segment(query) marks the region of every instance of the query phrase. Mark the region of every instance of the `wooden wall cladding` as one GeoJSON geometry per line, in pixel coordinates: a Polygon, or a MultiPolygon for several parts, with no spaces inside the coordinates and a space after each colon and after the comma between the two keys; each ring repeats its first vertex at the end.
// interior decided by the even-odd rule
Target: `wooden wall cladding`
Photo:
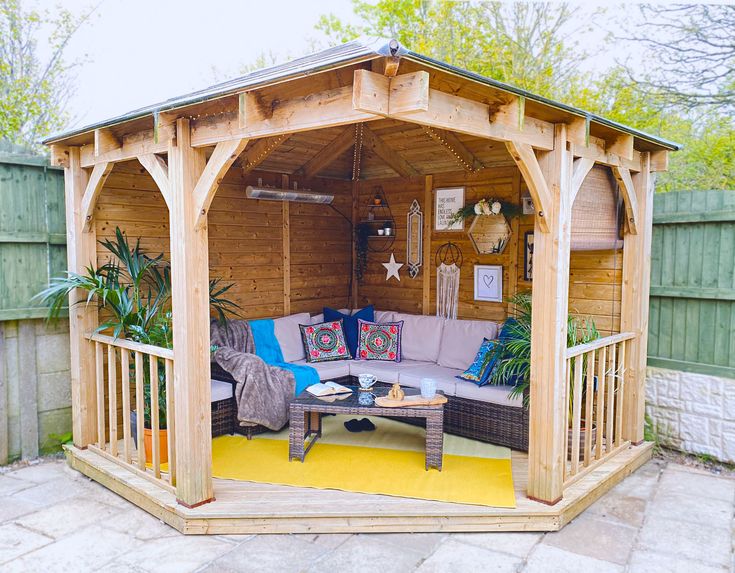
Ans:
{"type": "MultiPolygon", "coordinates": [[[[466,233],[433,231],[433,201],[426,206],[424,196],[425,177],[362,181],[359,187],[359,204],[368,202],[376,185],[382,185],[396,222],[397,237],[391,250],[370,254],[365,275],[359,287],[358,305],[374,303],[376,307],[414,313],[423,313],[423,274],[430,271],[429,314],[436,312],[436,275],[434,255],[441,244],[451,241],[459,245],[464,255],[460,284],[459,318],[501,320],[507,317],[507,304],[474,301],[473,272],[474,264],[503,265],[503,297],[533,286],[523,280],[524,233],[533,229],[533,216],[510,219],[514,237],[502,255],[477,255],[466,233]],[[387,262],[393,251],[398,262],[406,262],[406,216],[411,202],[418,197],[425,217],[431,218],[430,257],[414,280],[409,277],[405,266],[400,271],[401,281],[385,281],[386,271],[380,263],[387,262]]],[[[284,313],[283,203],[246,199],[244,189],[248,183],[256,184],[260,177],[266,185],[281,186],[282,175],[255,171],[246,178],[235,167],[226,175],[209,211],[209,242],[210,274],[235,283],[231,293],[246,318],[277,317],[284,313]]],[[[290,288],[291,312],[319,313],[324,305],[343,307],[348,304],[351,257],[350,223],[327,205],[289,204],[290,288]]],[[[169,256],[168,212],[153,180],[137,162],[118,163],[108,178],[95,210],[97,239],[112,238],[117,225],[132,239],[139,237],[146,252],[169,256]]],[[[622,269],[622,251],[590,251],[571,253],[569,308],[575,315],[592,316],[602,333],[619,330],[622,269]]],[[[433,177],[433,188],[465,186],[467,202],[489,196],[516,202],[526,191],[516,167],[498,167],[471,174],[464,172],[438,174],[433,177]]],[[[351,181],[315,179],[298,182],[300,187],[335,194],[334,207],[349,218],[351,210],[351,181]]],[[[99,246],[98,263],[105,261],[106,251],[99,246]]],[[[377,246],[384,239],[371,239],[377,246]]]]}
{"type": "MultiPolygon", "coordinates": [[[[245,198],[245,186],[262,178],[263,185],[282,186],[282,176],[270,173],[254,172],[246,178],[234,167],[226,175],[212,203],[209,213],[209,243],[210,277],[221,277],[226,281],[235,283],[229,294],[242,308],[242,315],[247,318],[274,317],[283,315],[284,306],[283,225],[283,203],[253,200],[245,198]]],[[[350,276],[351,240],[349,223],[330,207],[323,205],[291,204],[289,209],[291,262],[290,269],[291,312],[320,312],[324,305],[346,306],[350,276]]],[[[141,236],[141,245],[147,253],[170,255],[169,244],[168,210],[153,180],[138,163],[133,161],[115,165],[96,206],[95,219],[98,240],[114,237],[115,227],[119,226],[131,240],[141,236]]],[[[298,181],[300,187],[335,194],[334,207],[349,217],[351,205],[351,182],[315,179],[307,182],[298,181]]],[[[107,260],[105,249],[98,245],[98,264],[107,260]]]]}
{"type": "MultiPolygon", "coordinates": [[[[359,288],[359,300],[361,305],[373,303],[378,309],[387,308],[405,312],[422,313],[423,273],[430,272],[430,297],[429,314],[434,314],[436,309],[436,266],[434,262],[435,253],[443,243],[450,241],[461,247],[464,260],[461,270],[458,314],[459,318],[501,320],[506,318],[507,307],[506,303],[498,303],[474,301],[474,264],[502,265],[504,269],[503,284],[504,297],[515,291],[516,244],[512,242],[501,255],[477,255],[465,231],[433,231],[433,198],[430,205],[425,205],[424,194],[425,178],[419,177],[408,180],[396,179],[363,182],[360,186],[360,202],[364,205],[372,196],[375,185],[382,185],[396,221],[397,236],[392,249],[384,253],[369,253],[367,271],[359,288]],[[392,250],[398,262],[406,262],[406,218],[411,202],[418,197],[424,216],[431,219],[431,236],[423,239],[430,242],[431,261],[425,261],[420,273],[415,279],[409,278],[406,267],[400,268],[401,281],[385,281],[386,273],[381,263],[387,262],[392,250]]],[[[433,188],[465,186],[465,202],[473,202],[488,196],[517,202],[519,196],[520,174],[513,166],[482,170],[474,174],[463,172],[438,174],[433,176],[433,188]]],[[[517,240],[517,233],[513,233],[513,241],[517,240]]],[[[373,239],[378,245],[381,239],[373,239]]]]}

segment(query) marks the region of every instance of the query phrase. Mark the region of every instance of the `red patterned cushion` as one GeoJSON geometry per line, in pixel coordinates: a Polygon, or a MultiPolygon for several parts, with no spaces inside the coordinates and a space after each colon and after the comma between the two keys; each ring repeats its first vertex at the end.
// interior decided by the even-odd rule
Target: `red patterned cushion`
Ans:
{"type": "Polygon", "coordinates": [[[364,360],[376,360],[401,362],[401,333],[404,321],[384,323],[375,323],[359,320],[358,323],[359,333],[358,354],[357,358],[364,360]]]}
{"type": "Polygon", "coordinates": [[[341,319],[337,321],[330,321],[312,325],[299,325],[301,332],[307,362],[318,362],[350,359],[351,357],[346,341],[343,329],[343,322],[341,319]]]}

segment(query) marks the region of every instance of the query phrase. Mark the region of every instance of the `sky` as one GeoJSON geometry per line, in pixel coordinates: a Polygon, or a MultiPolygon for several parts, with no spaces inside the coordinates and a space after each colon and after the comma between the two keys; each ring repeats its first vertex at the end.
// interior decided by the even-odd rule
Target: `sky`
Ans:
{"type": "MultiPolygon", "coordinates": [[[[201,88],[238,75],[241,67],[256,60],[259,54],[272,52],[279,57],[296,57],[312,51],[310,40],[323,38],[314,28],[320,14],[331,13],[350,20],[352,13],[350,0],[199,0],[195,2],[164,0],[103,0],[88,24],[76,34],[66,52],[71,60],[86,56],[86,63],[77,70],[76,94],[70,100],[71,127],[78,127],[201,88]]],[[[23,5],[51,11],[59,4],[77,14],[94,5],[94,0],[36,0],[23,5]]]]}

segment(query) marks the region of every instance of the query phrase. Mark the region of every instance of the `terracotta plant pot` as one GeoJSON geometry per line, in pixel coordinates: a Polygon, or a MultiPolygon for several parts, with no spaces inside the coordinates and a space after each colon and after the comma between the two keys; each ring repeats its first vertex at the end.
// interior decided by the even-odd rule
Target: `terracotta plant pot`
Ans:
{"type": "MultiPolygon", "coordinates": [[[[163,464],[168,462],[168,453],[167,430],[162,428],[159,432],[159,439],[158,437],[159,447],[160,463],[163,464]]],[[[152,462],[152,430],[146,428],[144,431],[144,443],[146,460],[147,464],[152,462]]]]}
{"type": "MultiPolygon", "coordinates": [[[[587,430],[583,420],[582,422],[582,426],[580,430],[579,447],[579,460],[584,460],[584,446],[586,438],[586,434],[587,430]]],[[[571,427],[568,431],[568,442],[567,446],[568,456],[568,460],[572,458],[572,431],[571,427]]],[[[592,433],[591,441],[592,445],[592,452],[593,454],[596,441],[596,425],[593,424],[591,431],[592,433]]]]}

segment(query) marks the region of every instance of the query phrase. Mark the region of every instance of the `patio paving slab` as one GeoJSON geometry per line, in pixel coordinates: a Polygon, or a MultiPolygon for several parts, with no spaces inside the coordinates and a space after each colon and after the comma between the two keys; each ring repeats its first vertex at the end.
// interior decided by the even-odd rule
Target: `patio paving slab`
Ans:
{"type": "Polygon", "coordinates": [[[127,501],[71,469],[60,459],[47,459],[22,468],[0,468],[0,569],[4,573],[41,571],[45,573],[98,571],[106,573],[247,573],[251,572],[370,573],[508,571],[527,573],[621,573],[721,573],[734,570],[735,560],[735,478],[715,475],[679,464],[654,459],[612,490],[558,533],[454,533],[245,535],[185,536],[127,501]]]}

